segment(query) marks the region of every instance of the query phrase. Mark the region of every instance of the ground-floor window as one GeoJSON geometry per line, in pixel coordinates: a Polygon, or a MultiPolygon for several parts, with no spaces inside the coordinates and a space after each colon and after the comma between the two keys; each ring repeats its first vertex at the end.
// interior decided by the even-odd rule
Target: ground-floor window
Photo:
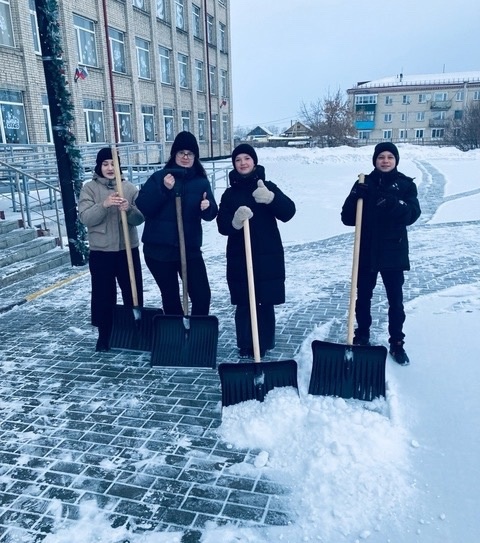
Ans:
{"type": "Polygon", "coordinates": [[[84,100],[84,112],[85,120],[86,140],[90,143],[102,143],[106,141],[105,139],[104,118],[102,105],[101,101],[91,100],[84,100]]]}
{"type": "Polygon", "coordinates": [[[115,106],[117,118],[118,132],[118,138],[120,142],[133,142],[132,130],[131,111],[131,106],[127,104],[116,104],[115,106]]]}
{"type": "Polygon", "coordinates": [[[17,91],[12,91],[0,90],[0,143],[17,144],[28,144],[28,137],[24,106],[22,93],[17,91]]]}
{"type": "Polygon", "coordinates": [[[143,121],[144,139],[146,142],[155,140],[155,129],[154,110],[154,106],[150,106],[142,105],[141,109],[143,121]]]}

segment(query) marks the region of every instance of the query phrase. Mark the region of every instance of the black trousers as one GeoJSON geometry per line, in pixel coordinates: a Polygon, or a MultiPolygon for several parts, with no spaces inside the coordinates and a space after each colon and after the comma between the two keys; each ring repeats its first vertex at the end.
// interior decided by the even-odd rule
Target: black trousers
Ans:
{"type": "MultiPolygon", "coordinates": [[[[405,336],[403,332],[403,325],[405,321],[405,315],[403,301],[403,294],[404,274],[402,270],[389,270],[380,272],[386,292],[389,306],[388,313],[388,329],[390,337],[388,342],[395,343],[402,341],[405,336]]],[[[371,301],[374,289],[376,285],[378,273],[360,271],[358,277],[356,306],[355,309],[358,328],[356,333],[360,336],[369,337],[369,330],[372,322],[371,311],[371,301]]]]}
{"type": "MultiPolygon", "coordinates": [[[[179,276],[181,278],[181,261],[159,261],[146,256],[145,261],[160,290],[162,299],[163,310],[166,315],[184,315],[181,296],[180,295],[179,276]]],[[[187,280],[188,292],[191,302],[191,315],[208,315],[211,298],[211,293],[205,265],[202,257],[187,260],[187,280]]]]}
{"type": "MultiPolygon", "coordinates": [[[[112,327],[113,315],[113,310],[117,300],[117,280],[121,290],[124,305],[133,307],[133,303],[126,252],[126,250],[115,252],[90,251],[89,260],[89,267],[91,275],[91,319],[92,325],[104,329],[108,334],[112,327]]],[[[143,306],[143,291],[142,272],[139,249],[133,247],[132,254],[139,306],[143,306]]]]}
{"type": "MultiPolygon", "coordinates": [[[[257,304],[257,317],[258,331],[260,347],[260,352],[275,348],[275,313],[273,305],[257,304]]],[[[237,347],[241,349],[253,349],[253,343],[251,326],[250,309],[249,305],[236,305],[235,319],[237,342],[237,347]]]]}

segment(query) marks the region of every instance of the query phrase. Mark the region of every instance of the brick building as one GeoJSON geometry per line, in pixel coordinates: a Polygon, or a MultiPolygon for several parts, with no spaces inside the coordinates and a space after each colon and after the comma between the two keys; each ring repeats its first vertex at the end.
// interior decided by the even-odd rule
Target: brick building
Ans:
{"type": "MultiPolygon", "coordinates": [[[[167,152],[177,132],[189,129],[199,140],[202,157],[229,154],[232,146],[232,116],[229,6],[226,0],[106,0],[81,0],[58,0],[58,20],[61,28],[66,75],[75,110],[75,136],[79,144],[110,142],[114,140],[113,110],[110,92],[107,46],[110,47],[119,142],[153,141],[162,142],[167,152]]],[[[0,65],[0,143],[38,144],[52,142],[52,133],[39,36],[35,0],[0,0],[0,65]]]]}

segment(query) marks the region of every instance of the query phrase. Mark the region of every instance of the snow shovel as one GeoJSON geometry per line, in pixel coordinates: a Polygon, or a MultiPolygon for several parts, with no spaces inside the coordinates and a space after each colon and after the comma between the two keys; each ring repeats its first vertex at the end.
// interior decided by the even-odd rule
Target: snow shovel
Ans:
{"type": "MultiPolygon", "coordinates": [[[[345,345],[316,340],[312,342],[313,359],[311,376],[308,394],[317,395],[338,396],[346,399],[350,398],[370,401],[381,396],[385,397],[385,370],[387,351],[386,346],[367,346],[353,345],[354,314],[358,276],[359,253],[363,207],[363,199],[359,198],[357,203],[351,284],[347,334],[347,344],[345,345]]],[[[359,174],[359,183],[364,183],[364,174],[359,174]]]]}
{"type": "Polygon", "coordinates": [[[298,390],[297,373],[297,365],[295,360],[261,362],[257,317],[253,267],[250,235],[249,220],[245,219],[243,228],[244,232],[246,260],[250,311],[254,357],[254,363],[221,363],[218,367],[222,391],[222,403],[224,407],[249,400],[263,401],[268,392],[277,387],[293,386],[298,390]]]}
{"type": "Polygon", "coordinates": [[[183,293],[183,316],[171,315],[164,315],[156,316],[153,320],[153,332],[151,359],[151,366],[209,367],[215,368],[216,364],[218,337],[218,319],[214,316],[189,316],[186,254],[182,212],[182,204],[180,190],[175,197],[176,212],[180,250],[182,287],[183,293]]]}
{"type": "MultiPolygon", "coordinates": [[[[139,306],[131,246],[128,225],[128,221],[126,211],[121,210],[120,213],[126,249],[127,262],[132,293],[133,307],[128,307],[116,304],[113,313],[113,324],[110,339],[110,347],[129,350],[151,351],[151,343],[153,319],[156,315],[164,313],[161,308],[144,308],[139,306]]],[[[116,185],[120,197],[124,198],[120,169],[116,147],[112,146],[112,157],[115,171],[116,185]]]]}

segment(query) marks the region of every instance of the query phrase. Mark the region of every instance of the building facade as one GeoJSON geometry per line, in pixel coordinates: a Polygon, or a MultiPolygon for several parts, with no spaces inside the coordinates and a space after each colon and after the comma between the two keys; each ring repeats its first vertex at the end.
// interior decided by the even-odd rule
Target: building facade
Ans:
{"type": "MultiPolygon", "coordinates": [[[[195,134],[199,142],[202,157],[225,155],[232,151],[232,120],[229,4],[225,0],[58,0],[58,21],[61,29],[66,78],[74,106],[74,132],[78,144],[114,142],[114,114],[117,126],[117,140],[123,143],[161,142],[167,152],[177,133],[182,130],[188,130],[195,134]],[[112,104],[109,65],[111,69],[115,108],[112,104]]],[[[52,143],[52,132],[39,35],[35,0],[0,0],[0,64],[0,143],[27,144],[52,143]]]]}
{"type": "Polygon", "coordinates": [[[450,73],[406,76],[402,74],[378,80],[359,83],[347,91],[355,117],[355,125],[360,143],[370,141],[371,143],[387,140],[397,142],[424,143],[441,143],[444,139],[455,120],[461,120],[465,108],[471,104],[480,101],[480,71],[476,72],[450,73]]]}

